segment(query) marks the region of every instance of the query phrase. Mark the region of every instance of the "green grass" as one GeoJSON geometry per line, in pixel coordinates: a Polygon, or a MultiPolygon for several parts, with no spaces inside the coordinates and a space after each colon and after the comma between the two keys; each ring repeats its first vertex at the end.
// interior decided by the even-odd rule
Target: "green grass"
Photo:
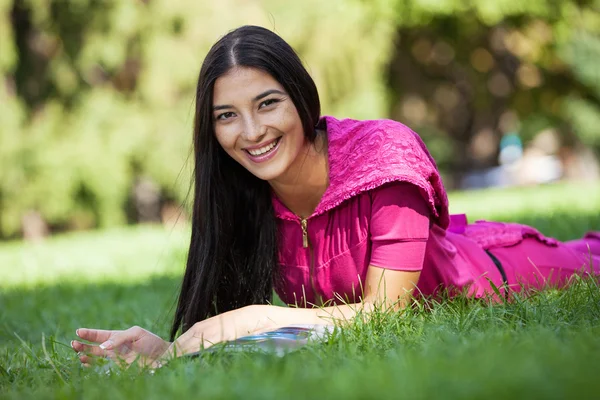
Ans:
{"type": "MultiPolygon", "coordinates": [[[[520,298],[509,304],[491,306],[464,298],[394,314],[377,314],[366,324],[358,322],[337,333],[326,342],[282,357],[257,354],[215,354],[203,359],[177,360],[153,374],[134,368],[107,375],[96,369],[82,368],[68,344],[78,326],[121,329],[136,324],[166,336],[186,252],[187,232],[167,232],[159,228],[143,226],[118,230],[64,235],[36,245],[17,242],[0,244],[0,398],[146,398],[242,398],[246,399],[297,398],[424,398],[478,399],[483,398],[595,398],[600,390],[600,288],[592,280],[577,280],[568,290],[539,292],[527,299],[520,298]]],[[[471,220],[481,218],[509,220],[531,223],[547,234],[566,240],[580,236],[588,229],[600,230],[600,187],[561,185],[526,189],[451,194],[452,212],[468,212],[471,220]]]]}

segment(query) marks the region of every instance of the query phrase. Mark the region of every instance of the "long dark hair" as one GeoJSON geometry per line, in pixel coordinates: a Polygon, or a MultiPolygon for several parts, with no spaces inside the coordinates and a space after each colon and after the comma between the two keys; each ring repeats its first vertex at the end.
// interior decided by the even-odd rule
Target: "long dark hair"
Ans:
{"type": "Polygon", "coordinates": [[[274,280],[277,274],[278,257],[277,244],[277,227],[271,200],[271,190],[267,181],[260,180],[227,155],[215,138],[212,109],[214,84],[217,78],[236,66],[256,68],[268,73],[282,85],[295,105],[303,125],[305,135],[311,143],[316,139],[315,127],[320,117],[320,103],[316,86],[294,50],[279,36],[263,27],[243,26],[225,35],[209,51],[202,65],[197,85],[194,130],[195,169],[194,174],[194,196],[191,239],[185,273],[171,331],[171,341],[180,329],[184,332],[197,322],[217,314],[251,304],[263,304],[271,300],[274,280]]]}

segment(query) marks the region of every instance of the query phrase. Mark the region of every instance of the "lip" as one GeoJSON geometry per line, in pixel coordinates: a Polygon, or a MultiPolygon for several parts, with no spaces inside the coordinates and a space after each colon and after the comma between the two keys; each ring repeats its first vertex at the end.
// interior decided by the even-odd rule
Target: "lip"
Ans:
{"type": "Polygon", "coordinates": [[[256,163],[261,163],[269,160],[275,156],[282,142],[282,136],[264,144],[262,144],[259,146],[248,147],[243,150],[250,150],[260,148],[264,146],[268,145],[279,139],[279,140],[275,147],[270,151],[266,155],[256,156],[251,155],[248,151],[244,151],[247,157],[252,161],[256,163]]]}
{"type": "Polygon", "coordinates": [[[260,144],[255,146],[251,146],[243,148],[243,150],[255,150],[269,145],[275,141],[279,139],[280,138],[276,138],[274,139],[273,139],[268,142],[260,144]]]}

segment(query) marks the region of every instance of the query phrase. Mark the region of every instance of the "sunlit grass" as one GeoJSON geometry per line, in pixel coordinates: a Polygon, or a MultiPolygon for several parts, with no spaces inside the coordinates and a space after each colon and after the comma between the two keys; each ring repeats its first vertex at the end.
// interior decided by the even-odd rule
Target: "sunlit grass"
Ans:
{"type": "Polygon", "coordinates": [[[32,243],[14,242],[0,245],[0,269],[1,277],[0,288],[15,287],[29,287],[39,285],[50,285],[71,282],[137,282],[146,281],[149,276],[159,274],[178,275],[182,273],[189,240],[188,230],[166,230],[159,226],[139,226],[96,232],[74,233],[57,236],[40,243],[32,243]]]}
{"type": "Polygon", "coordinates": [[[600,208],[600,184],[591,182],[580,182],[578,183],[562,183],[542,186],[520,187],[505,189],[494,188],[482,190],[455,192],[449,194],[450,206],[451,213],[467,213],[475,219],[513,219],[533,214],[549,217],[555,214],[567,212],[575,214],[597,215],[600,208]]]}
{"type": "MultiPolygon", "coordinates": [[[[483,302],[463,299],[412,308],[401,314],[378,314],[367,323],[358,322],[339,332],[322,345],[313,346],[281,358],[272,355],[216,354],[205,359],[177,360],[153,375],[135,368],[108,376],[93,369],[82,369],[68,345],[77,327],[125,328],[137,324],[166,337],[187,249],[188,231],[166,231],[158,227],[142,226],[99,232],[77,233],[52,238],[41,244],[12,243],[0,244],[0,398],[245,398],[268,399],[295,398],[545,398],[593,398],[600,390],[597,367],[600,363],[600,289],[595,281],[578,279],[570,289],[538,292],[528,299],[518,298],[510,304],[490,306],[483,302]]],[[[561,185],[538,188],[452,193],[452,212],[467,212],[471,220],[481,218],[511,220],[532,223],[548,235],[568,239],[580,236],[588,229],[600,230],[600,186],[561,185]]]]}
{"type": "Polygon", "coordinates": [[[482,219],[524,223],[535,227],[548,236],[552,236],[560,240],[567,240],[579,238],[587,231],[600,229],[600,184],[589,182],[558,184],[533,187],[456,192],[449,195],[450,213],[466,213],[470,222],[482,219]]]}

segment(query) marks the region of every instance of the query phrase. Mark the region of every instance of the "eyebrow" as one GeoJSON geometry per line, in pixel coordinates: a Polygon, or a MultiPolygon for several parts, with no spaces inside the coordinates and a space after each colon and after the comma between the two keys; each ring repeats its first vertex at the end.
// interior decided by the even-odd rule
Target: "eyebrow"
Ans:
{"type": "MultiPolygon", "coordinates": [[[[253,100],[255,102],[259,100],[272,94],[276,94],[285,95],[285,93],[279,90],[275,89],[270,89],[254,97],[253,100]]],[[[232,108],[234,107],[231,105],[216,105],[218,106],[213,106],[213,111],[215,111],[232,108]]]]}

